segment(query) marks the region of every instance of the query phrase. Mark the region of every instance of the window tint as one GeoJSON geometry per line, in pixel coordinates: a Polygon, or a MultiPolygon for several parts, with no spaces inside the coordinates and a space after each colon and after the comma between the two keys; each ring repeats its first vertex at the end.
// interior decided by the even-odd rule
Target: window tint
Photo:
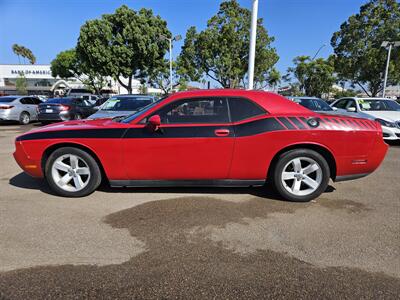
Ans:
{"type": "Polygon", "coordinates": [[[348,100],[346,99],[345,99],[338,101],[335,105],[334,103],[334,107],[336,107],[341,109],[345,109],[348,102],[348,100]]]}
{"type": "Polygon", "coordinates": [[[21,104],[30,105],[28,104],[33,104],[32,100],[30,99],[32,98],[22,98],[20,101],[21,104]]]}
{"type": "Polygon", "coordinates": [[[174,102],[162,108],[154,114],[160,115],[162,123],[170,124],[193,123],[228,123],[229,121],[227,103],[226,99],[216,98],[209,99],[205,98],[199,99],[187,99],[174,102]]]}
{"type": "Polygon", "coordinates": [[[32,98],[33,103],[36,105],[43,103],[42,102],[40,99],[36,98],[32,98]]]}
{"type": "Polygon", "coordinates": [[[241,98],[230,98],[229,101],[229,105],[232,121],[235,122],[239,121],[253,117],[265,114],[267,112],[259,106],[253,102],[249,100],[241,98]]]}

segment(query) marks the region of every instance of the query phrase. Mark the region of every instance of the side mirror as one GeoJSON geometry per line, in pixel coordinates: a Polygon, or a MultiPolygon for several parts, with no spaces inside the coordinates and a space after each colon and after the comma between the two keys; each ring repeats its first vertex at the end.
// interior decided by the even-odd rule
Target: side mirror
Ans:
{"type": "Polygon", "coordinates": [[[348,107],[347,110],[349,112],[356,112],[356,108],[354,107],[348,107]]]}
{"type": "Polygon", "coordinates": [[[161,124],[161,119],[159,115],[152,115],[148,120],[147,127],[152,131],[157,131],[159,128],[161,124]]]}
{"type": "Polygon", "coordinates": [[[332,107],[333,110],[336,111],[337,111],[337,108],[336,107],[332,107]]]}

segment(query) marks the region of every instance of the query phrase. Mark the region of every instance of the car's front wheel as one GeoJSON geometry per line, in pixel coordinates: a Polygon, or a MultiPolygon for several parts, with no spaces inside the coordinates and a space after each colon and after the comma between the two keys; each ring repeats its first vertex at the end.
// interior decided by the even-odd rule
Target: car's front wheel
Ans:
{"type": "Polygon", "coordinates": [[[282,197],[291,201],[306,202],[316,198],[325,191],[328,185],[330,176],[330,171],[329,166],[325,158],[317,152],[309,149],[294,149],[280,155],[279,159],[273,171],[273,183],[275,188],[282,197]]]}
{"type": "Polygon", "coordinates": [[[65,147],[55,150],[49,157],[45,166],[45,175],[49,185],[53,191],[62,196],[71,197],[80,197],[88,195],[97,189],[101,182],[101,172],[99,166],[94,158],[88,153],[80,149],[72,147],[65,147]]]}

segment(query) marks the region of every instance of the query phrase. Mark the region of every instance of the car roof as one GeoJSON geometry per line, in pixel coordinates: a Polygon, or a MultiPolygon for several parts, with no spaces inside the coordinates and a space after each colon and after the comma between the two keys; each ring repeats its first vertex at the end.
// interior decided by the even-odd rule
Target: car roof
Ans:
{"type": "Polygon", "coordinates": [[[255,90],[233,89],[211,89],[209,90],[198,90],[178,92],[171,95],[168,101],[172,101],[178,99],[182,99],[188,97],[224,97],[247,98],[252,100],[258,104],[272,114],[287,113],[296,113],[300,114],[305,113],[310,114],[310,110],[309,110],[298,104],[282,96],[275,93],[263,91],[255,90]]]}
{"type": "Polygon", "coordinates": [[[290,96],[291,99],[303,99],[318,100],[322,100],[322,99],[317,97],[303,96],[290,96]]]}
{"type": "Polygon", "coordinates": [[[389,100],[396,101],[394,100],[389,98],[377,97],[344,97],[337,100],[349,99],[358,100],[389,100]]]}
{"type": "Polygon", "coordinates": [[[147,97],[151,98],[155,97],[151,95],[139,94],[122,94],[118,95],[114,95],[109,98],[118,97],[122,97],[120,98],[127,97],[147,97]]]}

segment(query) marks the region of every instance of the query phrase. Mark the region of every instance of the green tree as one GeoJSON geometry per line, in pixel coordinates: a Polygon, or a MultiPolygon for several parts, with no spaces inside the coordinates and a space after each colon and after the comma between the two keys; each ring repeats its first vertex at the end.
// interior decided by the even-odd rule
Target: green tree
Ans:
{"type": "MultiPolygon", "coordinates": [[[[383,88],[383,82],[385,67],[387,56],[387,50],[381,47],[382,41],[393,41],[400,40],[400,4],[395,0],[372,0],[360,7],[360,12],[352,16],[340,26],[340,30],[334,33],[331,40],[331,44],[335,53],[335,69],[341,79],[346,79],[362,88],[369,96],[376,96],[383,88]]],[[[396,84],[400,82],[400,48],[392,50],[388,80],[388,84],[396,84]]]]}
{"type": "Polygon", "coordinates": [[[313,60],[311,60],[309,56],[298,56],[293,60],[294,66],[288,69],[288,75],[286,76],[286,80],[296,79],[299,88],[306,96],[312,96],[321,97],[325,93],[330,93],[332,86],[336,81],[334,74],[334,65],[332,57],[328,58],[327,60],[320,58],[313,60]]]}
{"type": "Polygon", "coordinates": [[[81,28],[80,34],[77,47],[77,55],[80,61],[89,69],[99,73],[103,76],[111,76],[117,80],[124,87],[131,93],[132,91],[132,78],[135,77],[144,81],[157,68],[163,63],[164,57],[168,48],[168,41],[159,37],[163,35],[171,38],[171,34],[167,28],[166,22],[160,17],[153,14],[152,10],[144,9],[135,11],[123,5],[112,14],[104,14],[101,19],[87,21],[81,28]],[[120,77],[128,79],[128,82],[124,82],[120,77]]]}
{"type": "Polygon", "coordinates": [[[91,90],[94,90],[98,95],[102,88],[106,86],[107,82],[106,77],[101,75],[95,70],[87,66],[85,63],[81,62],[77,55],[75,49],[71,49],[60,52],[56,57],[51,63],[51,71],[53,77],[59,77],[65,79],[74,77],[79,80],[91,90]]]}
{"type": "Polygon", "coordinates": [[[27,90],[27,81],[23,73],[21,72],[17,78],[16,81],[16,90],[19,95],[26,95],[28,93],[27,90]]]}
{"type": "Polygon", "coordinates": [[[36,58],[31,50],[23,46],[17,44],[13,44],[12,49],[15,55],[16,54],[18,56],[19,62],[20,64],[20,57],[23,57],[25,62],[25,59],[29,59],[28,60],[31,64],[35,64],[36,62],[36,58]]]}
{"type": "MultiPolygon", "coordinates": [[[[251,13],[248,9],[240,7],[239,3],[235,0],[229,0],[221,3],[218,13],[209,20],[206,29],[198,33],[195,27],[190,27],[187,32],[181,54],[178,59],[179,72],[186,77],[187,80],[198,81],[207,76],[218,82],[222,87],[227,88],[244,87],[247,82],[248,58],[250,35],[251,13]]],[[[275,49],[270,46],[274,39],[268,35],[267,31],[262,24],[262,19],[258,19],[257,34],[255,72],[255,82],[260,86],[269,80],[270,71],[278,60],[278,56],[275,49]]]]}

